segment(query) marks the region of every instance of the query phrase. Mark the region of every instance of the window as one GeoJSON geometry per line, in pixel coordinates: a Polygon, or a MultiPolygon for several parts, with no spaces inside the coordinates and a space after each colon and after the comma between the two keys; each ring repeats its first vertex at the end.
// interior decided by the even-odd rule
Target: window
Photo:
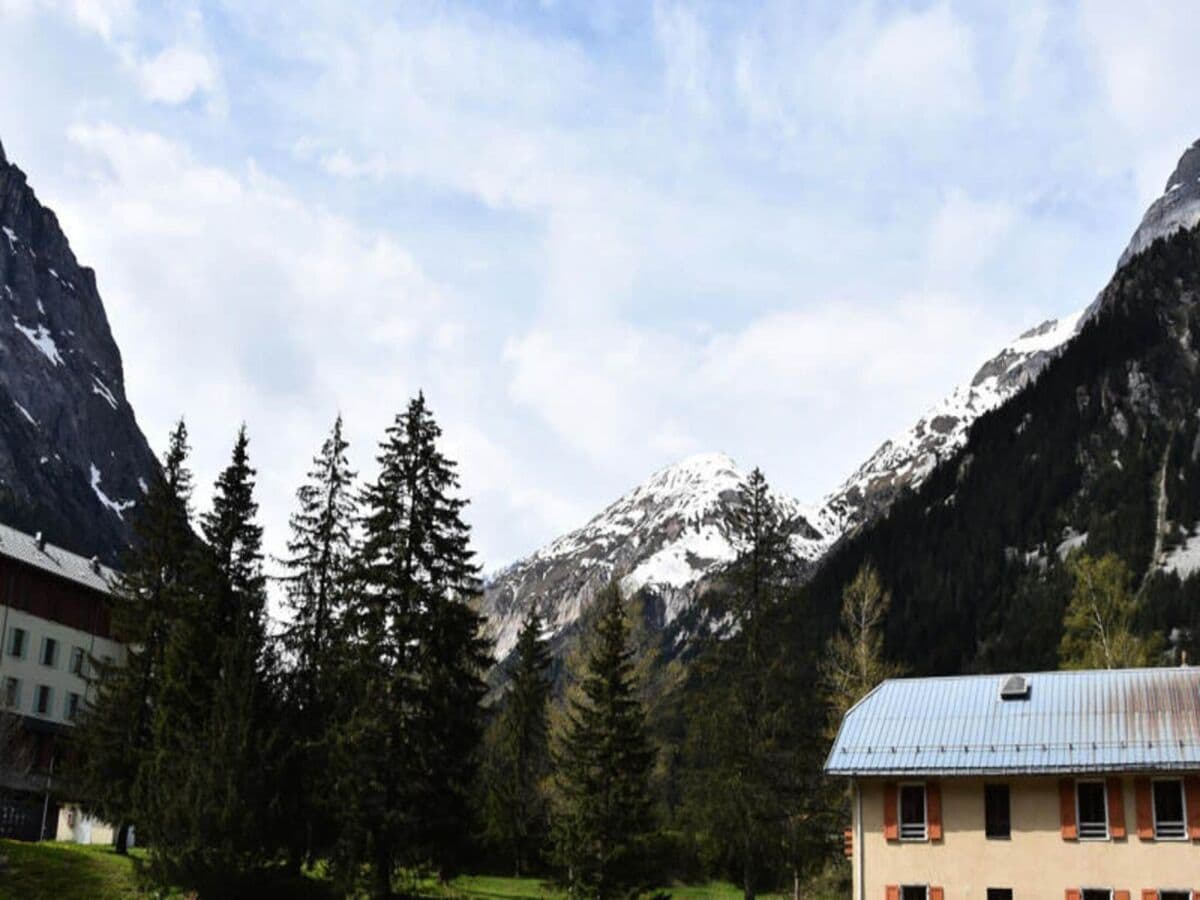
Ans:
{"type": "Polygon", "coordinates": [[[52,704],[52,689],[46,685],[39,685],[36,694],[34,711],[40,715],[49,715],[52,704]]]}
{"type": "Polygon", "coordinates": [[[926,801],[925,788],[923,784],[900,785],[899,793],[900,819],[900,840],[923,840],[927,839],[926,816],[926,801]]]}
{"type": "Polygon", "coordinates": [[[927,900],[928,891],[926,886],[903,886],[901,889],[901,900],[927,900]]]}
{"type": "Polygon", "coordinates": [[[52,638],[47,637],[43,639],[41,658],[42,665],[49,667],[54,667],[57,661],[58,641],[52,638]]]}
{"type": "Polygon", "coordinates": [[[1004,888],[988,888],[986,894],[986,900],[1013,900],[1013,893],[1012,889],[1004,888]]]}
{"type": "Polygon", "coordinates": [[[1160,890],[1158,893],[1158,900],[1191,900],[1191,891],[1187,890],[1160,890]]]}
{"type": "Polygon", "coordinates": [[[1111,889],[1082,889],[1082,900],[1112,900],[1112,893],[1111,889]]]}
{"type": "Polygon", "coordinates": [[[66,720],[72,722],[76,720],[78,715],[80,699],[80,694],[70,691],[67,695],[64,707],[64,716],[66,720]]]}
{"type": "Polygon", "coordinates": [[[1165,840],[1178,840],[1187,838],[1185,811],[1182,780],[1177,779],[1157,780],[1153,783],[1154,834],[1156,839],[1165,840]]]}
{"type": "Polygon", "coordinates": [[[6,677],[4,684],[4,706],[9,709],[18,709],[20,705],[20,680],[14,677],[6,677]]]}
{"type": "Polygon", "coordinates": [[[83,648],[76,646],[72,647],[69,665],[69,671],[73,674],[82,677],[84,673],[83,667],[85,658],[83,648]]]}
{"type": "Polygon", "coordinates": [[[9,650],[9,655],[15,657],[24,658],[26,654],[27,632],[21,628],[14,627],[10,629],[9,650]]]}
{"type": "MultiPolygon", "coordinates": [[[[1078,832],[1080,839],[1108,839],[1107,804],[1105,784],[1101,782],[1087,782],[1077,782],[1076,789],[1077,796],[1078,832]]],[[[1085,891],[1083,900],[1087,900],[1087,892],[1085,891]]]]}
{"type": "Polygon", "coordinates": [[[987,784],[985,788],[985,832],[987,838],[996,839],[1008,839],[1011,835],[1010,798],[1010,792],[1008,784],[987,784]]]}

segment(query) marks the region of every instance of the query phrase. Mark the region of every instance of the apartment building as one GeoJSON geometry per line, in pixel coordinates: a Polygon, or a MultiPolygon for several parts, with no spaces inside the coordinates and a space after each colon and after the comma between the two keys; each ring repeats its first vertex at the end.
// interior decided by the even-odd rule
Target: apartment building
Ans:
{"type": "Polygon", "coordinates": [[[30,839],[55,836],[60,812],[53,802],[53,772],[68,744],[69,731],[88,696],[92,660],[121,659],[123,650],[112,634],[108,598],[114,572],[95,562],[47,543],[43,538],[0,525],[0,705],[4,759],[0,765],[0,835],[30,839]]]}
{"type": "Polygon", "coordinates": [[[850,780],[853,825],[847,831],[847,852],[853,862],[855,900],[1008,900],[1045,897],[1081,900],[1200,900],[1200,668],[1085,671],[889,680],[847,712],[826,764],[826,773],[850,780]]]}

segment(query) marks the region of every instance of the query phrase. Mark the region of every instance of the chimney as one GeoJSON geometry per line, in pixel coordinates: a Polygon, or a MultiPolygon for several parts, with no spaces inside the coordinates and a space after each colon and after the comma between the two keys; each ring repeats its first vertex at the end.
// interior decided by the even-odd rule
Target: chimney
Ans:
{"type": "Polygon", "coordinates": [[[38,531],[35,536],[35,541],[38,551],[44,551],[46,543],[43,532],[38,531]]]}

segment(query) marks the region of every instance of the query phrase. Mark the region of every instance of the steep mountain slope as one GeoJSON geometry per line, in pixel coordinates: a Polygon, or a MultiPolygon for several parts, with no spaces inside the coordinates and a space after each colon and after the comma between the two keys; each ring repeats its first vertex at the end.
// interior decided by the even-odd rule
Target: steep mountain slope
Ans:
{"type": "Polygon", "coordinates": [[[936,468],[917,492],[897,500],[888,513],[830,553],[804,591],[805,620],[791,626],[806,631],[833,628],[839,592],[865,560],[875,564],[894,598],[887,634],[888,650],[918,674],[1055,667],[1068,586],[1062,557],[1071,550],[1120,556],[1130,566],[1140,601],[1138,629],[1177,651],[1200,649],[1200,577],[1195,576],[1195,536],[1200,527],[1200,239],[1200,230],[1171,230],[1128,259],[1101,294],[1085,327],[1029,388],[975,423],[962,450],[936,468]]]}
{"type": "Polygon", "coordinates": [[[1118,268],[1122,267],[1158,238],[1167,236],[1180,229],[1189,229],[1200,223],[1200,141],[1196,141],[1182,156],[1175,170],[1167,181],[1163,194],[1151,205],[1118,262],[1118,268]]]}
{"type": "Polygon", "coordinates": [[[947,458],[963,445],[972,422],[1028,386],[1078,331],[1086,317],[1082,311],[1058,320],[1049,320],[1028,331],[987,361],[967,384],[960,385],[910,428],[882,445],[855,473],[824,501],[819,520],[829,534],[837,537],[868,523],[886,511],[902,490],[919,486],[941,459],[947,458]]]}
{"type": "Polygon", "coordinates": [[[26,531],[40,531],[63,547],[113,563],[130,538],[131,511],[157,464],[124,394],[122,361],[97,290],[94,272],[78,263],[53,213],[39,203],[23,172],[8,161],[0,145],[0,519],[26,531]]]}
{"type": "MultiPolygon", "coordinates": [[[[734,538],[728,532],[728,518],[745,475],[730,458],[721,454],[696,455],[658,472],[575,531],[562,536],[531,556],[500,572],[487,586],[482,607],[493,629],[498,659],[510,652],[523,619],[532,604],[541,612],[549,631],[558,635],[572,628],[598,591],[615,576],[628,593],[645,589],[656,603],[658,628],[669,626],[691,605],[696,584],[731,561],[736,553],[734,538]]],[[[793,546],[801,560],[815,561],[828,545],[825,537],[811,525],[811,515],[794,500],[777,494],[777,501],[793,535],[793,546]]]]}

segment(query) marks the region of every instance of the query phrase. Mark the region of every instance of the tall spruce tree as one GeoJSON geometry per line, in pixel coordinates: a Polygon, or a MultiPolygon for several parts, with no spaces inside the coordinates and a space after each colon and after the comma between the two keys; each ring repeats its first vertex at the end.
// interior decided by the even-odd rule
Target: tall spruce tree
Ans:
{"type": "Polygon", "coordinates": [[[441,432],[420,394],[389,428],[380,449],[378,478],[363,491],[363,542],[357,561],[355,590],[346,611],[351,663],[344,682],[353,696],[338,730],[338,791],[342,806],[341,871],[354,874],[364,865],[371,873],[370,891],[374,897],[391,897],[393,875],[400,864],[430,863],[443,877],[450,873],[462,852],[482,722],[483,672],[489,660],[480,617],[469,604],[479,591],[478,569],[473,560],[455,466],[437,447],[441,432]]]}
{"type": "Polygon", "coordinates": [[[125,660],[88,660],[94,674],[92,701],[84,707],[75,735],[78,751],[68,775],[74,795],[86,799],[86,806],[107,821],[117,823],[116,852],[126,853],[130,825],[139,818],[137,800],[152,753],[152,723],[157,694],[160,690],[167,639],[187,600],[198,544],[189,524],[192,477],[187,467],[188,447],[186,426],[181,420],[171,433],[163,464],[136,511],[134,544],[124,558],[112,592],[112,629],[125,646],[125,660]]]}
{"type": "Polygon", "coordinates": [[[155,717],[156,782],[151,853],[152,869],[163,882],[175,881],[199,890],[202,896],[253,896],[259,874],[270,859],[276,833],[272,813],[277,802],[275,777],[277,704],[274,694],[274,657],[267,640],[261,527],[257,524],[253,469],[248,462],[248,440],[244,427],[238,433],[230,464],[216,480],[211,511],[202,516],[202,528],[207,544],[201,591],[196,594],[168,641],[165,663],[165,685],[155,717]]]}
{"type": "Polygon", "coordinates": [[[730,530],[738,544],[738,555],[726,574],[725,587],[708,598],[710,613],[731,625],[728,638],[710,643],[699,662],[687,741],[689,777],[688,806],[692,818],[733,859],[745,898],[749,900],[783,868],[799,870],[820,826],[806,800],[814,795],[809,783],[815,780],[816,729],[806,728],[804,720],[820,713],[802,663],[771,624],[771,615],[787,597],[797,568],[787,530],[761,470],[755,469],[743,485],[730,519],[730,530]],[[809,696],[810,716],[804,715],[804,698],[809,696]]]}
{"type": "Polygon", "coordinates": [[[551,771],[549,739],[549,705],[551,685],[548,672],[551,661],[547,644],[542,637],[542,620],[536,608],[531,606],[518,635],[510,685],[503,709],[493,724],[486,784],[486,827],[489,838],[511,856],[515,876],[520,877],[537,864],[548,837],[548,800],[545,782],[551,771]]]}
{"type": "Polygon", "coordinates": [[[329,751],[330,729],[338,697],[337,667],[343,634],[341,621],[346,601],[353,551],[353,526],[357,513],[353,473],[349,466],[340,414],[314,460],[307,480],[297,491],[297,509],[290,518],[291,530],[283,580],[290,622],[281,639],[288,656],[284,729],[290,741],[286,750],[288,779],[292,787],[287,796],[292,861],[312,860],[332,847],[334,833],[329,751]]]}
{"type": "Polygon", "coordinates": [[[649,783],[655,755],[645,733],[645,713],[637,694],[629,629],[619,589],[615,583],[608,586],[598,600],[601,611],[587,652],[586,666],[578,692],[570,699],[565,728],[555,746],[557,806],[554,825],[555,853],[566,868],[570,888],[574,894],[601,898],[628,897],[653,884],[648,842],[654,830],[653,801],[649,783]]]}

